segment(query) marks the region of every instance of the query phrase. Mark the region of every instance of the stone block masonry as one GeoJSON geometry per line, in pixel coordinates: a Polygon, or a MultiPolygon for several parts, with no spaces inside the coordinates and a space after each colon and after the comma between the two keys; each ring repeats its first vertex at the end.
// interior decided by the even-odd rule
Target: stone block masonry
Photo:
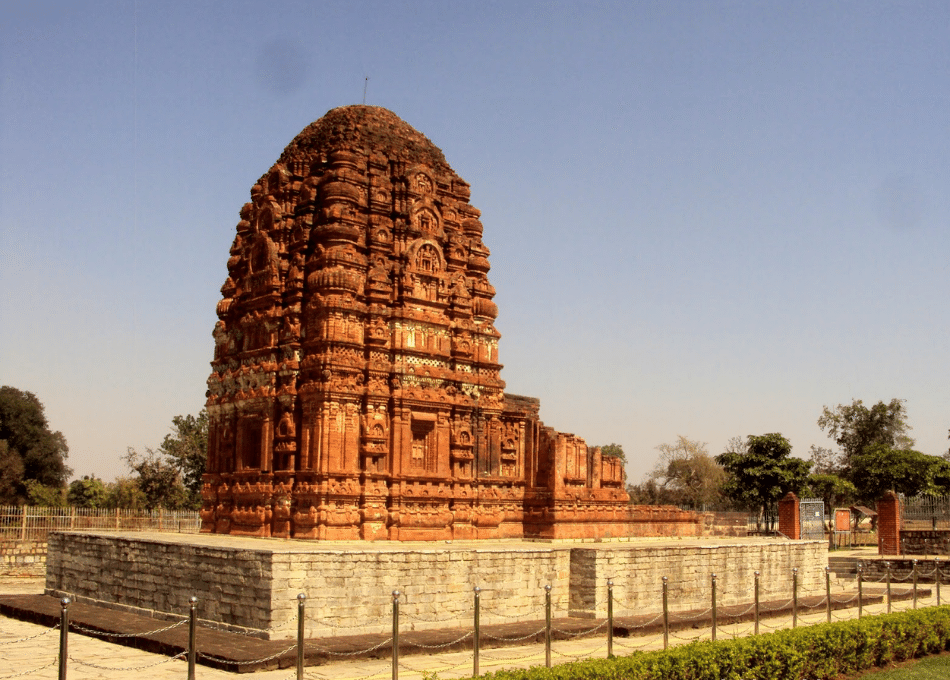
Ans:
{"type": "Polygon", "coordinates": [[[46,571],[47,541],[14,540],[0,542],[0,574],[33,575],[41,575],[46,571]]]}
{"type": "Polygon", "coordinates": [[[292,638],[296,633],[297,593],[305,592],[308,637],[391,631],[392,591],[400,590],[401,629],[406,630],[472,626],[474,585],[481,588],[482,623],[544,620],[544,585],[551,585],[554,616],[606,617],[606,579],[613,578],[617,615],[661,611],[661,576],[669,576],[671,609],[708,605],[710,573],[719,573],[719,601],[725,604],[752,600],[753,570],[762,571],[762,598],[791,597],[791,567],[799,567],[801,592],[821,592],[825,554],[823,542],[759,540],[714,543],[698,541],[575,542],[491,541],[393,543],[292,541],[215,535],[186,536],[165,534],[64,532],[50,535],[46,593],[166,618],[186,614],[190,596],[198,597],[199,617],[208,624],[269,639],[292,638]]]}
{"type": "Polygon", "coordinates": [[[760,571],[760,601],[791,598],[793,587],[792,568],[799,568],[799,594],[823,592],[827,547],[823,541],[773,541],[686,543],[682,545],[621,544],[608,547],[574,547],[571,552],[571,616],[606,617],[605,582],[613,579],[614,611],[619,617],[660,610],[662,601],[662,578],[668,577],[668,593],[671,610],[711,606],[711,574],[717,574],[717,604],[728,605],[754,601],[754,571],[760,571]]]}

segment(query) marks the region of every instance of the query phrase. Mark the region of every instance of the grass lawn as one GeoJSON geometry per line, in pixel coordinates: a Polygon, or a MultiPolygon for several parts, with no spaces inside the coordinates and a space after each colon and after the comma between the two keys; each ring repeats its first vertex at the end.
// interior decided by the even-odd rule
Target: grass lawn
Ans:
{"type": "Polygon", "coordinates": [[[912,661],[895,668],[866,672],[853,678],[864,680],[944,680],[950,677],[950,654],[945,653],[937,656],[927,657],[917,661],[912,661]]]}

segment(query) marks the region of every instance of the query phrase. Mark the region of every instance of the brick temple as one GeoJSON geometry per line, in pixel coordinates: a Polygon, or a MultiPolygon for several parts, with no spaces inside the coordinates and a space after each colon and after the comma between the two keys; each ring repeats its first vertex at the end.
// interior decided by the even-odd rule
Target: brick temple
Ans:
{"type": "Polygon", "coordinates": [[[622,464],[574,435],[557,432],[540,422],[538,399],[505,394],[498,354],[497,308],[479,210],[469,204],[470,186],[452,170],[437,146],[391,112],[380,107],[350,106],[334,109],[302,131],[250,191],[251,201],[241,209],[220,300],[207,402],[210,418],[208,462],[203,489],[202,531],[242,535],[328,539],[441,540],[483,538],[578,538],[624,536],[636,533],[693,533],[696,520],[673,509],[630,509],[622,464]]]}

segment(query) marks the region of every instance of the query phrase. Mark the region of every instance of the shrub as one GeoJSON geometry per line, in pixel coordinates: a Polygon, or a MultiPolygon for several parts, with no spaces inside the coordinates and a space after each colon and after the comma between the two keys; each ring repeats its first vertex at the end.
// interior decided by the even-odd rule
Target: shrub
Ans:
{"type": "Polygon", "coordinates": [[[538,667],[500,671],[482,676],[494,680],[771,680],[775,678],[823,680],[950,649],[950,605],[940,607],[867,617],[860,620],[818,625],[716,642],[697,642],[672,648],[666,651],[636,652],[628,656],[571,663],[550,668],[538,667]]]}

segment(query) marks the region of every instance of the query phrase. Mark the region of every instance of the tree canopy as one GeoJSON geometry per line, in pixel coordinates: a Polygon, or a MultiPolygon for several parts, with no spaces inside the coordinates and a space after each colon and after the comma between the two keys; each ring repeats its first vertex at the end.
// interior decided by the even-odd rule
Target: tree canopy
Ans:
{"type": "Polygon", "coordinates": [[[888,403],[881,401],[869,408],[864,405],[862,400],[856,398],[850,405],[840,404],[832,408],[825,406],[817,422],[820,428],[839,445],[843,458],[842,465],[846,468],[850,468],[854,457],[862,453],[867,447],[878,444],[899,449],[909,449],[914,445],[914,441],[907,433],[912,429],[907,422],[907,413],[904,400],[895,398],[888,403]]]}
{"type": "Polygon", "coordinates": [[[697,509],[713,504],[720,498],[720,489],[726,477],[724,470],[707,451],[705,443],[693,441],[679,434],[675,443],[662,443],[655,448],[660,452],[660,459],[648,477],[666,492],[666,502],[697,509]]]}
{"type": "Polygon", "coordinates": [[[67,497],[69,505],[84,508],[98,508],[107,507],[109,491],[107,485],[100,479],[95,476],[84,475],[81,479],[77,479],[71,482],[68,488],[67,497]]]}
{"type": "Polygon", "coordinates": [[[144,506],[149,509],[161,507],[168,509],[198,509],[201,504],[201,478],[205,469],[207,453],[208,419],[207,412],[203,409],[198,416],[187,415],[173,417],[171,434],[166,435],[158,449],[146,448],[143,455],[132,447],[128,448],[125,460],[131,470],[136,474],[135,481],[144,498],[144,506]]]}
{"type": "Polygon", "coordinates": [[[773,505],[784,495],[790,491],[800,494],[807,481],[811,463],[791,456],[791,445],[785,437],[778,433],[771,433],[759,436],[750,435],[741,448],[734,439],[729,450],[716,456],[716,460],[725,470],[728,476],[722,490],[724,494],[738,503],[750,509],[758,509],[770,524],[774,521],[773,505]]]}
{"type": "Polygon", "coordinates": [[[65,462],[68,454],[68,447],[63,433],[51,431],[46,418],[44,405],[33,393],[2,385],[0,389],[0,503],[24,503],[29,497],[27,484],[31,481],[50,488],[61,488],[71,473],[65,462]]]}
{"type": "Polygon", "coordinates": [[[619,458],[624,464],[628,461],[621,445],[614,443],[600,446],[602,456],[619,458]]]}
{"type": "Polygon", "coordinates": [[[890,490],[910,496],[916,495],[927,490],[931,483],[939,458],[908,449],[898,449],[882,444],[875,444],[866,448],[853,458],[850,476],[861,497],[868,500],[878,500],[885,492],[890,490]]]}
{"type": "Polygon", "coordinates": [[[208,435],[208,413],[204,409],[196,416],[188,415],[174,417],[172,432],[164,437],[158,451],[170,460],[182,476],[182,482],[190,495],[192,503],[200,507],[200,495],[203,475],[206,467],[208,435]]]}

